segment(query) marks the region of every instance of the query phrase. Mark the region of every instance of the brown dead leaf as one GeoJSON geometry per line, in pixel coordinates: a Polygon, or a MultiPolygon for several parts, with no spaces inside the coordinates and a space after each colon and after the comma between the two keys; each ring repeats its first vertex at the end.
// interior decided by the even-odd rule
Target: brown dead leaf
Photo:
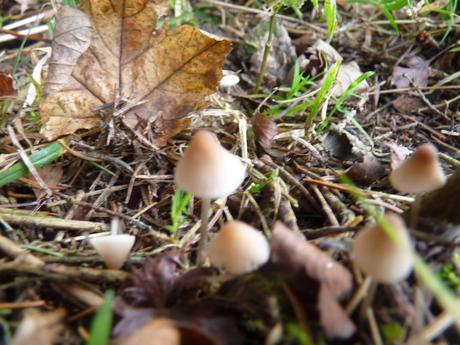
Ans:
{"type": "Polygon", "coordinates": [[[49,345],[54,344],[63,328],[62,320],[66,313],[64,309],[60,309],[50,312],[41,312],[35,309],[32,309],[25,311],[24,316],[18,327],[12,342],[12,345],[28,345],[32,344],[49,345]]]}
{"type": "MultiPolygon", "coordinates": [[[[39,175],[45,183],[50,189],[55,189],[62,178],[64,174],[64,171],[61,166],[57,165],[50,165],[42,168],[37,171],[39,175]]],[[[33,188],[33,192],[38,200],[47,194],[39,188],[33,188]]]]}
{"type": "Polygon", "coordinates": [[[271,261],[281,269],[286,268],[286,270],[295,270],[299,268],[303,268],[308,276],[324,284],[334,296],[339,297],[344,295],[349,292],[352,286],[352,277],[349,271],[339,263],[334,260],[327,254],[309,242],[299,233],[293,232],[280,222],[276,222],[273,229],[271,241],[271,248],[272,250],[271,261]]]}
{"type": "Polygon", "coordinates": [[[16,92],[13,86],[13,80],[10,75],[6,74],[7,73],[0,72],[0,99],[4,97],[15,96],[16,92]]]}
{"type": "Polygon", "coordinates": [[[368,186],[370,185],[385,175],[385,167],[371,154],[364,155],[363,162],[358,162],[353,164],[347,172],[348,177],[349,177],[356,183],[360,185],[368,186]]]}
{"type": "Polygon", "coordinates": [[[318,307],[320,319],[320,323],[325,332],[328,339],[344,339],[348,338],[356,331],[356,327],[346,314],[340,305],[336,300],[334,296],[324,284],[320,288],[319,294],[318,307]]]}
{"type": "Polygon", "coordinates": [[[219,345],[219,342],[206,333],[202,330],[190,324],[176,321],[166,318],[156,318],[149,321],[140,329],[134,332],[126,338],[120,338],[111,343],[114,345],[188,345],[219,345]]]}
{"type": "Polygon", "coordinates": [[[393,102],[393,107],[398,111],[402,113],[409,113],[418,111],[418,109],[424,106],[424,103],[419,98],[407,95],[399,95],[393,102]]]}
{"type": "Polygon", "coordinates": [[[267,116],[264,116],[259,113],[257,113],[253,118],[252,122],[252,126],[255,138],[260,145],[265,149],[270,149],[274,138],[278,132],[277,126],[273,119],[267,116]]]}
{"type": "Polygon", "coordinates": [[[395,66],[393,72],[391,82],[394,85],[398,88],[405,88],[414,85],[420,87],[426,87],[428,82],[429,72],[429,65],[432,60],[426,60],[418,56],[414,56],[409,59],[408,63],[408,67],[395,66]]]}
{"type": "Polygon", "coordinates": [[[49,75],[40,107],[44,136],[50,140],[63,135],[73,133],[79,129],[88,129],[98,126],[103,118],[94,111],[105,107],[124,116],[124,124],[138,131],[144,131],[157,138],[167,136],[176,125],[176,121],[204,104],[204,97],[214,92],[222,75],[220,68],[230,49],[230,42],[212,38],[193,27],[185,25],[169,29],[165,26],[156,30],[158,18],[166,12],[167,0],[83,0],[81,6],[82,12],[73,9],[80,20],[68,21],[66,9],[59,13],[57,20],[56,37],[53,43],[53,52],[49,75]],[[88,48],[88,33],[92,29],[92,38],[88,48]]]}

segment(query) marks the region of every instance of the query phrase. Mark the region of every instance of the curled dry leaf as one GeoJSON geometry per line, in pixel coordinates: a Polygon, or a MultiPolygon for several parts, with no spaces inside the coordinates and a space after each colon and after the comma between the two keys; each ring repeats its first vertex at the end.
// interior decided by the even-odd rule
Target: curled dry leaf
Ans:
{"type": "Polygon", "coordinates": [[[348,293],[352,286],[352,278],[350,273],[344,266],[332,259],[329,255],[310,243],[299,233],[293,232],[280,222],[276,222],[273,229],[271,241],[272,254],[271,261],[282,270],[291,270],[304,269],[307,275],[325,285],[334,296],[339,297],[348,293]]]}
{"type": "Polygon", "coordinates": [[[19,325],[12,342],[12,345],[28,345],[32,344],[49,345],[54,344],[63,328],[62,320],[66,313],[64,309],[60,309],[50,312],[41,312],[35,309],[32,309],[25,311],[24,316],[19,325]]]}
{"type": "Polygon", "coordinates": [[[395,66],[393,72],[391,82],[394,85],[398,88],[404,88],[413,85],[420,87],[426,87],[428,82],[429,72],[429,68],[430,60],[426,60],[418,56],[414,56],[410,58],[408,63],[408,67],[395,66]]]}
{"type": "Polygon", "coordinates": [[[0,73],[0,99],[3,97],[14,96],[16,95],[16,91],[13,86],[13,80],[11,76],[5,73],[1,72],[0,73]]]}
{"type": "Polygon", "coordinates": [[[277,126],[273,119],[269,117],[261,115],[262,114],[258,113],[253,117],[252,124],[254,135],[258,143],[265,149],[270,149],[274,138],[278,132],[277,126]]]}
{"type": "Polygon", "coordinates": [[[318,307],[320,319],[320,323],[325,332],[328,339],[343,339],[348,338],[356,331],[356,327],[345,313],[340,305],[336,300],[327,286],[323,284],[320,288],[319,294],[318,307]]]}
{"type": "Polygon", "coordinates": [[[220,69],[230,49],[230,42],[223,40],[217,40],[204,34],[198,29],[186,25],[168,29],[165,25],[156,30],[158,18],[165,13],[167,0],[83,0],[81,6],[82,11],[65,9],[59,12],[49,74],[40,108],[44,136],[50,140],[83,128],[87,129],[99,126],[102,117],[94,110],[104,108],[122,114],[126,125],[138,131],[147,132],[152,139],[173,134],[177,120],[204,105],[204,97],[214,92],[222,74],[220,69]]]}
{"type": "Polygon", "coordinates": [[[406,160],[406,158],[410,155],[411,151],[405,147],[397,144],[395,143],[388,143],[387,145],[390,149],[391,155],[390,162],[390,166],[391,170],[393,170],[397,168],[402,162],[406,160]]]}
{"type": "MultiPolygon", "coordinates": [[[[337,73],[336,80],[336,84],[334,90],[334,97],[340,97],[346,90],[356,79],[362,75],[362,73],[358,64],[355,60],[341,65],[337,73]]],[[[368,82],[364,80],[355,88],[354,92],[358,93],[369,88],[368,82]]]]}
{"type": "Polygon", "coordinates": [[[371,154],[366,154],[362,162],[354,163],[351,167],[347,172],[348,177],[350,177],[356,184],[368,186],[370,185],[385,175],[385,167],[371,154]]]}

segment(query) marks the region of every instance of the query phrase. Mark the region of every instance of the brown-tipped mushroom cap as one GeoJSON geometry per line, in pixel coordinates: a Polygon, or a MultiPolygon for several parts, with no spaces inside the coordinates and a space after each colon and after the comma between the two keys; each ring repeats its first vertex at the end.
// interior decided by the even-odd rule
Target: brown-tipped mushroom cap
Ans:
{"type": "Polygon", "coordinates": [[[214,134],[204,130],[200,130],[194,135],[190,144],[184,153],[183,157],[178,162],[175,173],[175,183],[182,189],[192,193],[196,196],[202,198],[212,199],[225,197],[234,192],[242,183],[245,177],[246,166],[235,156],[221,146],[214,134]]]}
{"type": "Polygon", "coordinates": [[[102,258],[108,268],[114,269],[118,269],[122,267],[128,256],[131,250],[135,240],[134,236],[126,234],[119,235],[111,235],[100,237],[91,238],[90,241],[91,245],[95,248],[97,252],[102,258]]]}
{"type": "Polygon", "coordinates": [[[400,192],[417,194],[429,192],[443,186],[446,181],[446,177],[439,163],[438,158],[437,150],[432,144],[423,144],[414,152],[412,156],[405,161],[390,174],[390,181],[393,187],[400,192]]]}
{"type": "Polygon", "coordinates": [[[399,244],[392,239],[377,225],[370,226],[361,230],[355,238],[353,242],[352,251],[352,258],[357,266],[365,273],[370,276],[376,281],[384,283],[394,283],[407,277],[411,271],[412,267],[412,258],[410,248],[411,246],[409,234],[402,218],[395,214],[388,214],[385,218],[397,233],[399,238],[399,244]]]}
{"type": "Polygon", "coordinates": [[[209,256],[212,264],[216,266],[224,269],[228,272],[234,274],[242,274],[250,272],[257,269],[268,261],[270,254],[270,249],[268,241],[263,234],[252,227],[240,221],[232,221],[223,225],[220,230],[212,239],[209,246],[209,256]]]}

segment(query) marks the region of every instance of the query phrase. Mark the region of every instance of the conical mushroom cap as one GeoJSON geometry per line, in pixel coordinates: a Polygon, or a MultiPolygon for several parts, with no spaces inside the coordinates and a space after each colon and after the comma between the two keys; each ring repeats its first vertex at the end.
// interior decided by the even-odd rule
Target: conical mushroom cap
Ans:
{"type": "Polygon", "coordinates": [[[114,269],[118,269],[122,267],[128,256],[132,248],[135,241],[135,237],[127,234],[122,234],[120,235],[111,235],[100,237],[91,238],[90,241],[91,245],[96,249],[97,253],[101,256],[105,263],[108,268],[114,269]]]}
{"type": "Polygon", "coordinates": [[[412,267],[412,258],[410,249],[411,245],[409,234],[404,222],[401,217],[395,214],[387,214],[386,219],[399,236],[400,244],[391,239],[378,225],[373,225],[361,230],[355,238],[353,242],[351,255],[354,262],[363,272],[372,277],[376,281],[384,283],[394,283],[405,278],[410,274],[412,267]]]}
{"type": "Polygon", "coordinates": [[[184,153],[183,157],[178,162],[175,173],[175,182],[180,188],[201,198],[213,199],[225,197],[234,192],[242,183],[245,177],[246,168],[244,164],[235,156],[221,146],[214,134],[204,130],[200,130],[194,135],[190,144],[184,153]]]}
{"type": "Polygon", "coordinates": [[[400,192],[417,194],[429,192],[443,186],[446,181],[446,177],[438,161],[437,149],[432,144],[423,144],[416,150],[412,156],[405,161],[390,174],[390,181],[393,187],[400,192]]]}
{"type": "Polygon", "coordinates": [[[216,235],[211,240],[209,247],[209,255],[211,263],[215,266],[220,267],[233,274],[243,274],[255,270],[267,262],[270,256],[270,249],[268,241],[263,234],[252,227],[240,221],[234,221],[224,224],[216,235]]]}

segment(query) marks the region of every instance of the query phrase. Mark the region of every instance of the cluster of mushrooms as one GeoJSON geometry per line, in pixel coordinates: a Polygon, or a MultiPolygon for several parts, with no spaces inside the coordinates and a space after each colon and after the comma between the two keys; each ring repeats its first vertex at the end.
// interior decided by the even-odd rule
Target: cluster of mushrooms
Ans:
{"type": "MultiPolygon", "coordinates": [[[[177,164],[175,175],[175,181],[177,186],[201,199],[201,222],[200,239],[197,256],[197,264],[202,266],[208,256],[211,264],[235,275],[251,272],[266,263],[270,256],[270,246],[265,236],[259,231],[241,221],[231,221],[223,225],[218,233],[212,237],[208,247],[208,220],[211,200],[225,198],[239,188],[246,176],[246,168],[239,158],[222,147],[214,134],[200,129],[193,137],[190,144],[177,164]]],[[[411,272],[412,266],[411,244],[408,230],[402,218],[398,215],[389,213],[383,219],[393,231],[392,239],[378,224],[366,227],[359,231],[353,242],[351,257],[359,269],[376,282],[393,283],[405,278],[411,272]]],[[[410,158],[405,161],[390,174],[390,182],[394,188],[401,192],[419,195],[439,188],[447,181],[439,163],[437,151],[431,144],[424,144],[419,147],[410,158]]],[[[103,259],[109,268],[117,269],[121,267],[127,258],[135,240],[134,236],[117,234],[119,226],[113,221],[111,235],[89,239],[91,243],[103,259]]]]}

